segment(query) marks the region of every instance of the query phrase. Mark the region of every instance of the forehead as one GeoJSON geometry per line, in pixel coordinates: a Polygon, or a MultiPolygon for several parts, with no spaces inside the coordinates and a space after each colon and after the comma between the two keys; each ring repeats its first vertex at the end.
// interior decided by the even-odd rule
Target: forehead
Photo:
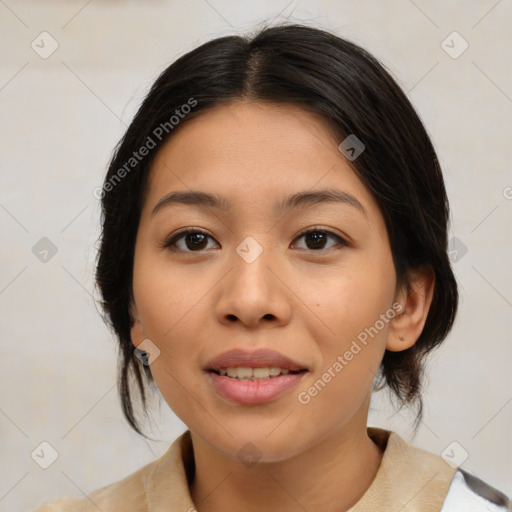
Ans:
{"type": "Polygon", "coordinates": [[[180,126],[160,149],[153,163],[149,178],[149,191],[145,209],[152,208],[162,196],[174,190],[201,190],[232,198],[231,203],[237,206],[250,206],[270,211],[273,204],[282,197],[300,191],[335,187],[356,196],[369,212],[378,208],[371,194],[362,183],[338,148],[340,141],[321,116],[294,105],[260,102],[236,101],[202,113],[180,126]]]}

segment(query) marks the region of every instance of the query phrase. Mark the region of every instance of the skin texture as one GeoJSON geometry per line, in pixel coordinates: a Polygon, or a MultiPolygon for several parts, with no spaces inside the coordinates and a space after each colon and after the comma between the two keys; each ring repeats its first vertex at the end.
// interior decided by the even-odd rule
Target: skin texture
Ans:
{"type": "Polygon", "coordinates": [[[374,479],[383,455],[367,434],[366,425],[372,384],[385,350],[400,351],[413,345],[421,333],[431,301],[434,282],[431,272],[416,272],[411,292],[396,288],[396,277],[385,224],[375,199],[358,178],[338,148],[338,143],[320,117],[294,106],[238,100],[204,113],[180,126],[160,150],[151,169],[149,193],[143,208],[135,248],[133,291],[134,295],[132,341],[136,347],[148,338],[161,352],[150,366],[155,382],[169,406],[191,430],[197,471],[190,491],[198,511],[262,510],[271,505],[278,510],[346,510],[360,498],[374,479]],[[238,348],[273,348],[310,369],[298,386],[274,401],[259,405],[234,404],[215,393],[203,368],[209,360],[225,351],[238,348]],[[394,302],[404,308],[305,406],[298,401],[298,394],[310,388],[363,331],[391,309],[394,302]],[[366,215],[348,204],[328,203],[279,212],[273,210],[273,204],[292,193],[333,187],[351,194],[363,205],[366,215]],[[230,212],[192,205],[173,205],[150,214],[160,199],[173,190],[214,192],[233,200],[230,212]],[[165,241],[183,227],[197,228],[210,236],[202,244],[181,238],[174,247],[163,248],[165,241]],[[247,236],[253,237],[264,251],[249,264],[235,250],[247,236]],[[261,457],[256,465],[248,467],[236,455],[248,442],[257,447],[261,457]],[[346,246],[330,234],[322,244],[300,233],[310,227],[327,230],[347,241],[346,246]]]}

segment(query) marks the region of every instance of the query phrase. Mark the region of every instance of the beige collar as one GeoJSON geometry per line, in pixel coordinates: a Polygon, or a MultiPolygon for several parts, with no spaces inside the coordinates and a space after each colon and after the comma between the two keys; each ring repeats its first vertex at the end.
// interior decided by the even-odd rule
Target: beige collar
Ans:
{"type": "Polygon", "coordinates": [[[368,427],[368,434],[378,445],[385,448],[384,454],[377,475],[368,489],[358,502],[348,512],[398,511],[409,512],[432,512],[441,510],[444,501],[456,469],[450,466],[439,456],[408,444],[396,433],[373,427],[368,427]]]}
{"type": "MultiPolygon", "coordinates": [[[[408,444],[396,433],[373,427],[368,427],[368,434],[384,451],[380,467],[374,480],[360,500],[348,512],[369,512],[376,511],[431,512],[440,510],[456,470],[450,466],[439,456],[408,444]]],[[[192,442],[189,429],[173,442],[169,449],[155,464],[154,468],[147,481],[147,491],[148,512],[193,511],[194,507],[189,490],[189,480],[192,476],[194,469],[192,442]]]]}

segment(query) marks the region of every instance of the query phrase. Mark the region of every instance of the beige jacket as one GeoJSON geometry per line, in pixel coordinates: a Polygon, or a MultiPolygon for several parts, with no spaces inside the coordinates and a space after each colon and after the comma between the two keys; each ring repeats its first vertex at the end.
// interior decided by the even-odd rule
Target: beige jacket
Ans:
{"type": "MultiPolygon", "coordinates": [[[[365,493],[349,512],[383,512],[390,511],[416,512],[495,511],[512,510],[508,498],[498,491],[460,469],[451,467],[443,458],[408,444],[396,433],[368,426],[368,434],[384,451],[381,464],[374,480],[365,493]]],[[[163,456],[121,480],[97,490],[82,498],[64,497],[57,501],[41,505],[32,512],[141,512],[194,512],[195,508],[189,492],[189,478],[193,472],[194,464],[190,431],[186,431],[174,442],[163,456]]]]}

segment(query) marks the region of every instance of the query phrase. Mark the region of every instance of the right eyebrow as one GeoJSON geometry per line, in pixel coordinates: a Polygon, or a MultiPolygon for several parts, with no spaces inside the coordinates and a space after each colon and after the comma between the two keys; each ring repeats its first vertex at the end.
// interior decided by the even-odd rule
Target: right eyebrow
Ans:
{"type": "Polygon", "coordinates": [[[215,208],[220,210],[227,211],[231,208],[232,204],[227,198],[215,194],[198,191],[174,191],[161,198],[152,211],[152,217],[161,209],[175,204],[183,204],[197,206],[205,206],[211,208],[215,208]]]}

